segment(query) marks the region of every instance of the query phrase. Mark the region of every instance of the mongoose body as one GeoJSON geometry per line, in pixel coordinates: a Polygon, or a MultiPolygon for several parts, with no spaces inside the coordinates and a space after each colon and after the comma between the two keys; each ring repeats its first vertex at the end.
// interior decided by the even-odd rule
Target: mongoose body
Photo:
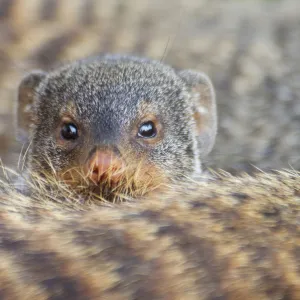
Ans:
{"type": "Polygon", "coordinates": [[[159,181],[166,184],[187,178],[194,179],[202,175],[201,162],[211,150],[214,143],[217,128],[215,96],[212,84],[205,74],[190,70],[176,71],[172,68],[157,61],[129,56],[105,55],[79,60],[50,72],[35,71],[28,74],[22,81],[19,88],[18,105],[18,127],[20,136],[29,142],[29,172],[53,172],[63,179],[76,181],[76,174],[80,173],[94,184],[101,183],[105,180],[115,189],[124,177],[135,177],[133,190],[138,186],[144,187],[152,181],[159,181]]]}
{"type": "Polygon", "coordinates": [[[296,300],[300,298],[300,247],[299,232],[300,228],[299,173],[282,173],[277,174],[261,174],[256,177],[222,177],[214,182],[191,185],[176,192],[110,207],[89,206],[73,202],[55,202],[52,193],[45,202],[46,194],[42,189],[38,198],[28,198],[9,189],[1,196],[0,213],[0,299],[165,299],[210,299],[244,300],[265,299],[272,300],[287,299],[296,300]]]}

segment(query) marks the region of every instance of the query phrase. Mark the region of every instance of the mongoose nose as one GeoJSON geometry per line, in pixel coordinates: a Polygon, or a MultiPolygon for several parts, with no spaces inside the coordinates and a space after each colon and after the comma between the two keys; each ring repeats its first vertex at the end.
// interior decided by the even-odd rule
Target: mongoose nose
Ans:
{"type": "Polygon", "coordinates": [[[96,184],[102,181],[108,181],[113,183],[117,183],[120,180],[123,168],[124,168],[122,160],[115,155],[109,151],[97,151],[89,161],[86,167],[86,171],[89,179],[93,181],[96,184]]]}

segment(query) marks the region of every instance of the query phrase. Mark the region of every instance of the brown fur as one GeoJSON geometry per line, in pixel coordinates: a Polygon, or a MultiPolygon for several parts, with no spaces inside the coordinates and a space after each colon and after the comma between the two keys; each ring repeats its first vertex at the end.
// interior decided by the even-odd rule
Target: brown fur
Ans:
{"type": "Polygon", "coordinates": [[[47,201],[41,196],[35,199],[26,197],[6,188],[1,198],[0,213],[0,270],[1,278],[0,299],[233,299],[300,299],[300,242],[299,238],[300,200],[300,178],[298,172],[280,172],[272,174],[259,174],[255,177],[233,177],[227,174],[219,175],[216,181],[179,187],[168,194],[138,200],[134,203],[95,207],[78,203],[47,201]]]}

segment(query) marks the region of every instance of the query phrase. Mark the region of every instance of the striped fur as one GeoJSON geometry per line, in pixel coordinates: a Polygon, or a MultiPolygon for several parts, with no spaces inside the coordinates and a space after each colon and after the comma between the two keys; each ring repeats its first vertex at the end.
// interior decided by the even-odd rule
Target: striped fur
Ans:
{"type": "Polygon", "coordinates": [[[215,182],[203,183],[188,188],[188,192],[180,189],[167,195],[141,200],[137,203],[124,204],[108,207],[88,207],[78,204],[72,208],[60,204],[40,202],[22,196],[22,202],[14,192],[2,196],[0,208],[0,299],[184,299],[245,299],[300,299],[300,244],[299,235],[300,205],[300,178],[298,173],[282,173],[273,175],[261,174],[256,177],[222,177],[215,182]]]}

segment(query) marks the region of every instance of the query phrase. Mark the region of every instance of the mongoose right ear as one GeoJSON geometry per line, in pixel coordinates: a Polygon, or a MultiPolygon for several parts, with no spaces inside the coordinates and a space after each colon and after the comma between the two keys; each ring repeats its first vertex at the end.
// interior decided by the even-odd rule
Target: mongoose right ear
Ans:
{"type": "Polygon", "coordinates": [[[38,71],[33,71],[24,77],[21,82],[18,89],[17,113],[17,135],[18,139],[25,143],[28,139],[29,129],[33,121],[32,114],[32,110],[35,96],[35,92],[37,87],[41,81],[45,78],[46,74],[45,72],[37,70],[38,71]]]}
{"type": "Polygon", "coordinates": [[[212,149],[214,144],[217,131],[217,116],[216,107],[215,92],[211,81],[208,76],[203,73],[190,70],[184,70],[180,72],[179,71],[179,75],[184,81],[187,85],[191,94],[193,103],[193,118],[194,118],[197,130],[197,138],[200,154],[203,156],[207,155],[212,149]]]}

